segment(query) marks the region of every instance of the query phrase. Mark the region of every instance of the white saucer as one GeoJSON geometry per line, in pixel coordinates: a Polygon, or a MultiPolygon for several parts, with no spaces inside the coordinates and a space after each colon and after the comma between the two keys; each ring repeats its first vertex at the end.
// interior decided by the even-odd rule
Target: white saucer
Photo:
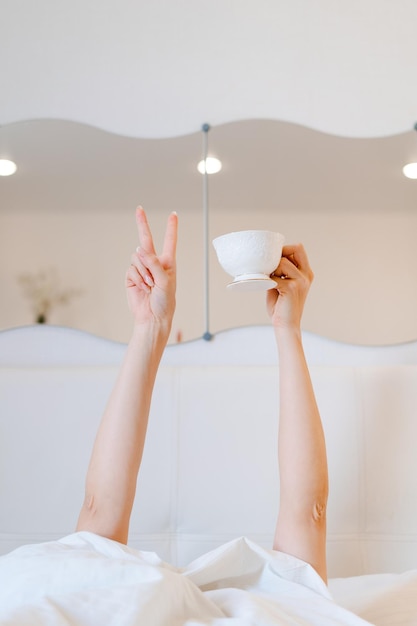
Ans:
{"type": "Polygon", "coordinates": [[[268,290],[272,288],[276,288],[276,282],[272,278],[267,277],[263,278],[246,278],[236,279],[232,282],[227,285],[227,288],[232,290],[239,291],[263,291],[268,290]]]}

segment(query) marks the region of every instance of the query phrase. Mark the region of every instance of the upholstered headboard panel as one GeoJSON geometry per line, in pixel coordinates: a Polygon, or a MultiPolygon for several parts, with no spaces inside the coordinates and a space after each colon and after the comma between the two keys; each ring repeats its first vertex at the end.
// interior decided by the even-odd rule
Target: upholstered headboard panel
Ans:
{"type": "MultiPolygon", "coordinates": [[[[166,560],[180,564],[236,536],[245,535],[270,547],[277,511],[279,486],[276,453],[278,409],[278,362],[271,328],[249,327],[219,333],[210,343],[202,340],[167,347],[156,384],[149,429],[130,533],[130,545],[156,551],[166,560]]],[[[328,516],[329,576],[345,576],[372,572],[399,571],[417,566],[417,343],[380,348],[347,346],[305,333],[304,342],[326,434],[330,475],[330,496],[328,516]]],[[[0,550],[1,554],[23,543],[52,539],[73,532],[83,497],[85,474],[96,429],[126,346],[66,328],[36,326],[0,332],[0,550]]]]}

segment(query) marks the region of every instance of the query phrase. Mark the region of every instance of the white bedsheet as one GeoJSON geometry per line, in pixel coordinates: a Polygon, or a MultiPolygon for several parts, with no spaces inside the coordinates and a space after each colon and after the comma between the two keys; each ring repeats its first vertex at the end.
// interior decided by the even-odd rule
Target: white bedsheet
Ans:
{"type": "Polygon", "coordinates": [[[135,625],[158,626],[196,625],[285,626],[335,626],[364,626],[366,622],[335,603],[322,580],[309,565],[285,554],[267,551],[245,538],[240,538],[204,555],[185,568],[177,569],[163,562],[153,553],[138,551],[90,533],[83,532],[73,534],[58,541],[26,546],[0,558],[0,625],[5,626],[131,626],[135,625]]]}
{"type": "Polygon", "coordinates": [[[342,605],[378,626],[417,626],[417,570],[411,570],[400,574],[393,573],[366,575],[348,578],[332,579],[329,586],[334,598],[342,605]]]}

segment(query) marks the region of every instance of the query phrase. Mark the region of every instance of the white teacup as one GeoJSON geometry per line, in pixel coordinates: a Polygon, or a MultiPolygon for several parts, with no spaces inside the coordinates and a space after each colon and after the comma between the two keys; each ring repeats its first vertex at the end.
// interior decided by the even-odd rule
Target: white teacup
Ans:
{"type": "Polygon", "coordinates": [[[228,286],[233,288],[250,290],[263,289],[269,289],[276,284],[270,277],[278,265],[282,254],[282,249],[285,239],[282,234],[264,230],[248,230],[233,232],[219,236],[212,241],[220,264],[226,272],[234,278],[233,282],[228,286]]]}

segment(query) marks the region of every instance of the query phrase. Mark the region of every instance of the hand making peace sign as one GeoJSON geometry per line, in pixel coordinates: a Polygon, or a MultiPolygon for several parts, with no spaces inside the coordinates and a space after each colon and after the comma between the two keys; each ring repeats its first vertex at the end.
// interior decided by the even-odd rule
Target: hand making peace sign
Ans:
{"type": "Polygon", "coordinates": [[[176,269],[177,217],[176,213],[171,213],[167,222],[162,254],[157,256],[155,250],[152,236],[145,213],[141,206],[136,211],[136,218],[139,236],[139,246],[131,258],[131,263],[126,275],[126,287],[129,307],[134,317],[135,324],[141,325],[151,323],[156,323],[170,328],[175,309],[176,269]]]}

